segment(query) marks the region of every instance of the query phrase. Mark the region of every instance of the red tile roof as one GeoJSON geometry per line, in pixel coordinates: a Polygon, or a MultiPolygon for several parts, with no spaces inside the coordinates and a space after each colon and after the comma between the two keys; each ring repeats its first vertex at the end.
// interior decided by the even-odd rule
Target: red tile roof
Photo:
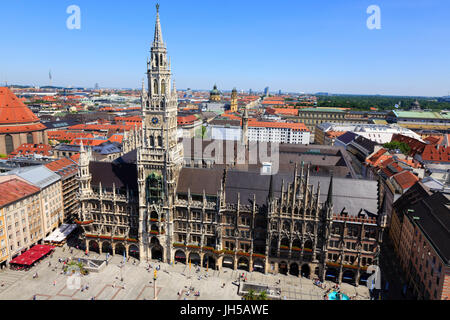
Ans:
{"type": "Polygon", "coordinates": [[[114,120],[116,123],[120,123],[125,122],[126,124],[133,123],[142,123],[142,117],[140,116],[131,116],[129,117],[115,117],[114,120]]]}
{"type": "Polygon", "coordinates": [[[38,154],[44,156],[51,156],[52,147],[50,145],[40,144],[22,144],[22,145],[12,152],[9,156],[11,158],[18,156],[24,156],[38,154]]]}
{"type": "Polygon", "coordinates": [[[121,134],[114,134],[116,135],[112,135],[108,140],[111,142],[116,142],[121,144],[123,142],[124,136],[121,134]]]}
{"type": "Polygon", "coordinates": [[[427,145],[424,150],[422,154],[422,160],[425,161],[430,161],[438,163],[443,162],[450,162],[450,147],[427,145]]]}
{"type": "Polygon", "coordinates": [[[309,129],[302,123],[291,123],[271,122],[266,122],[258,121],[250,119],[248,125],[250,127],[256,127],[277,128],[283,128],[290,129],[296,131],[308,131],[309,133],[309,129]]]}
{"type": "Polygon", "coordinates": [[[91,124],[93,125],[82,124],[76,125],[69,127],[69,130],[90,131],[113,131],[118,132],[129,131],[134,130],[135,127],[140,128],[141,124],[139,123],[135,123],[137,124],[123,125],[101,124],[91,124]]]}
{"type": "Polygon", "coordinates": [[[47,168],[64,177],[78,172],[78,165],[73,161],[67,158],[63,158],[52,162],[45,165],[47,168]]]}
{"type": "Polygon", "coordinates": [[[0,125],[5,124],[23,124],[30,123],[39,122],[38,117],[16,96],[11,92],[9,88],[5,87],[0,87],[0,125]]]}
{"type": "Polygon", "coordinates": [[[60,130],[56,131],[48,131],[47,134],[49,140],[68,141],[72,141],[72,140],[81,138],[88,139],[93,139],[94,137],[93,135],[89,133],[79,132],[72,132],[64,130],[60,130]]]}
{"type": "Polygon", "coordinates": [[[83,142],[83,145],[88,146],[86,145],[93,146],[97,146],[108,141],[109,140],[99,139],[86,139],[82,138],[80,139],[76,139],[72,140],[70,144],[73,145],[81,145],[81,142],[83,142]]]}
{"type": "Polygon", "coordinates": [[[418,180],[419,182],[419,178],[411,172],[407,170],[401,172],[394,175],[393,178],[399,185],[403,190],[407,189],[414,185],[418,180]]]}
{"type": "Polygon", "coordinates": [[[75,154],[69,158],[78,164],[79,162],[80,157],[80,153],[77,153],[75,154]]]}
{"type": "Polygon", "coordinates": [[[188,116],[179,116],[177,117],[177,121],[178,125],[192,124],[193,123],[197,120],[198,120],[198,117],[194,115],[190,115],[188,116]]]}
{"type": "Polygon", "coordinates": [[[438,145],[442,144],[443,140],[444,140],[444,136],[429,136],[423,139],[426,143],[428,143],[432,145],[438,145]]]}
{"type": "Polygon", "coordinates": [[[372,155],[371,157],[367,158],[365,162],[373,166],[377,166],[381,164],[381,163],[389,158],[389,156],[387,157],[383,157],[387,151],[387,149],[381,148],[381,149],[372,155]]]}
{"type": "Polygon", "coordinates": [[[333,139],[334,138],[336,138],[346,133],[346,131],[328,131],[327,133],[326,131],[326,136],[333,139]]]}
{"type": "Polygon", "coordinates": [[[0,87],[0,133],[11,133],[28,132],[44,130],[47,128],[42,124],[41,124],[38,118],[17,96],[13,94],[9,88],[5,87],[0,87]]]}
{"type": "Polygon", "coordinates": [[[40,189],[37,187],[15,178],[4,182],[0,184],[0,194],[2,195],[0,198],[0,207],[4,207],[4,206],[39,192],[40,189]]]}
{"type": "Polygon", "coordinates": [[[298,116],[299,112],[299,109],[289,108],[275,108],[274,111],[275,114],[285,115],[298,116]]]}
{"type": "Polygon", "coordinates": [[[426,144],[420,141],[410,137],[399,134],[394,134],[391,140],[391,141],[395,141],[402,142],[408,145],[411,149],[410,154],[408,155],[414,156],[417,154],[421,154],[425,148],[426,144]]]}

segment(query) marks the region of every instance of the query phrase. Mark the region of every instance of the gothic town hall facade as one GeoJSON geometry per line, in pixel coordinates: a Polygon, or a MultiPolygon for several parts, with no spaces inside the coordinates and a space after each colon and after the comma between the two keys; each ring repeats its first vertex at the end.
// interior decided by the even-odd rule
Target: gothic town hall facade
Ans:
{"type": "Polygon", "coordinates": [[[144,263],[154,258],[169,263],[175,262],[190,263],[218,270],[223,268],[240,269],[255,272],[288,274],[361,284],[368,276],[367,267],[375,263],[386,221],[378,199],[378,182],[357,180],[346,177],[313,176],[309,164],[287,160],[284,169],[273,175],[261,175],[259,171],[230,166],[214,165],[195,167],[185,165],[183,145],[177,138],[177,95],[175,85],[171,78],[171,68],[162,34],[158,11],[156,19],[155,35],[147,65],[148,89],[142,91],[142,108],[143,124],[138,136],[137,149],[110,163],[90,161],[90,150],[82,146],[79,163],[79,188],[80,208],[78,224],[83,228],[83,240],[87,250],[135,257],[144,263]],[[371,191],[376,196],[366,195],[371,191]]]}

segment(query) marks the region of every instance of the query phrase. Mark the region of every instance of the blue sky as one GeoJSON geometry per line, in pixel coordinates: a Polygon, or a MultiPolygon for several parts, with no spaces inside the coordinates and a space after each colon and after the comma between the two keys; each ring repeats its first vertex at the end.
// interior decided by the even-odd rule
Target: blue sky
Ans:
{"type": "MultiPolygon", "coordinates": [[[[164,39],[167,44],[177,88],[210,89],[216,82],[220,89],[261,90],[268,85],[272,91],[318,92],[442,96],[450,93],[450,0],[280,0],[276,1],[256,0],[215,0],[161,0],[160,14],[164,39]],[[373,3],[381,8],[381,30],[369,30],[365,24],[369,16],[365,11],[373,3]]],[[[93,87],[96,82],[102,87],[139,87],[144,76],[147,58],[154,32],[155,12],[155,1],[57,0],[2,1],[0,24],[2,31],[2,45],[0,51],[0,83],[48,85],[48,73],[51,68],[54,85],[93,87]],[[81,30],[66,29],[67,7],[74,4],[81,8],[81,30]]]]}

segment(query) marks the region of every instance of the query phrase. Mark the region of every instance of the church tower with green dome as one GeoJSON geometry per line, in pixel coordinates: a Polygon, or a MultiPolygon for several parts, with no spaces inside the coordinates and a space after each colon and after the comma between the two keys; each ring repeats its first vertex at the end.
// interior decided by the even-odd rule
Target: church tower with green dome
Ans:
{"type": "Polygon", "coordinates": [[[220,102],[221,100],[221,92],[217,89],[217,85],[215,84],[213,89],[214,90],[210,91],[210,102],[220,102]]]}

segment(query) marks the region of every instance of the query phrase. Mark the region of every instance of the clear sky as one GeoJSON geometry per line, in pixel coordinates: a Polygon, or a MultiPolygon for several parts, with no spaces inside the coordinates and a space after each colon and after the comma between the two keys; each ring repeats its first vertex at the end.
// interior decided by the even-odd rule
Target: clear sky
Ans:
{"type": "MultiPolygon", "coordinates": [[[[258,0],[161,0],[160,14],[164,39],[167,44],[177,88],[210,89],[216,82],[219,89],[260,90],[269,85],[271,91],[324,92],[341,93],[443,96],[450,93],[450,0],[280,0],[276,1],[258,0]],[[381,8],[381,30],[368,30],[366,23],[370,15],[365,11],[373,3],[381,8]]],[[[92,87],[97,83],[102,87],[127,87],[138,88],[145,75],[146,61],[154,33],[155,1],[149,0],[108,1],[104,0],[19,0],[1,2],[0,25],[2,32],[0,51],[0,83],[49,85],[48,73],[51,68],[54,85],[92,87]],[[81,8],[81,30],[70,30],[66,28],[67,7],[74,4],[81,8]]]]}

